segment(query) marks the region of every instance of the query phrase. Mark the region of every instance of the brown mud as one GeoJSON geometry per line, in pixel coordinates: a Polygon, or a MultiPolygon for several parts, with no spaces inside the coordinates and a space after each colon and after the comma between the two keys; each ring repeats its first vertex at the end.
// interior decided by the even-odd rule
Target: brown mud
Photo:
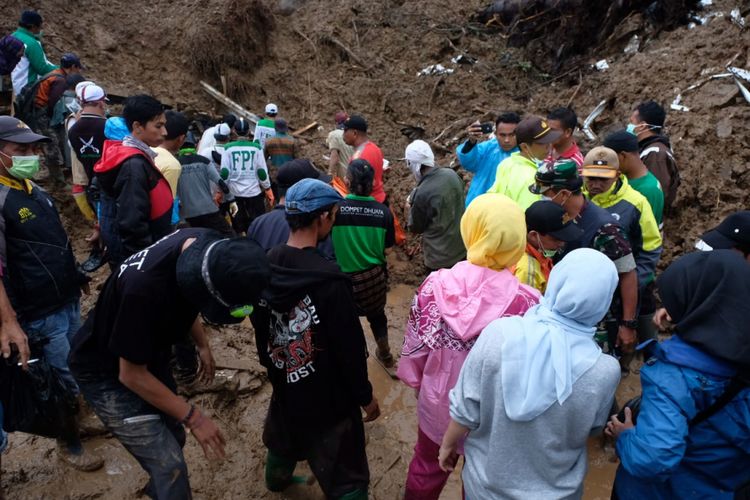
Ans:
{"type": "MultiPolygon", "coordinates": [[[[208,463],[196,441],[189,436],[185,451],[195,498],[208,500],[251,498],[324,500],[318,485],[295,485],[282,494],[267,493],[263,481],[265,450],[261,442],[262,427],[270,395],[270,386],[262,376],[249,325],[243,324],[238,327],[210,331],[212,345],[218,365],[245,366],[250,370],[220,370],[218,376],[250,376],[252,380],[259,376],[263,383],[248,384],[250,390],[243,394],[243,388],[198,396],[190,399],[218,421],[227,439],[227,460],[221,463],[208,463]]],[[[74,471],[58,462],[53,440],[17,433],[10,436],[11,445],[3,460],[3,490],[8,498],[46,499],[51,498],[87,499],[95,498],[124,499],[139,497],[148,477],[135,461],[113,437],[99,437],[85,441],[87,447],[107,458],[103,470],[91,473],[74,471]]],[[[416,401],[413,390],[393,379],[371,358],[368,365],[371,380],[382,411],[381,418],[366,426],[367,450],[371,474],[371,494],[374,499],[396,499],[402,496],[406,473],[416,438],[416,401]]],[[[586,499],[608,499],[616,466],[611,454],[603,452],[600,440],[591,438],[589,448],[589,473],[586,480],[586,499]]],[[[391,325],[391,344],[395,349],[404,339],[401,326],[405,324],[415,288],[408,285],[396,285],[389,291],[387,311],[391,325]]],[[[625,401],[639,390],[636,374],[625,379],[618,392],[618,399],[625,401]]],[[[444,499],[461,498],[460,476],[456,471],[451,477],[442,495],[444,499]]],[[[374,352],[375,347],[369,328],[363,321],[370,352],[374,352]]],[[[296,474],[311,474],[305,464],[299,463],[296,474]]]]}
{"type": "MultiPolygon", "coordinates": [[[[392,163],[384,181],[395,213],[401,217],[404,199],[415,183],[399,160],[410,137],[430,140],[442,165],[453,164],[455,148],[465,136],[463,129],[474,119],[488,120],[503,110],[544,114],[551,108],[571,102],[581,121],[604,98],[611,103],[592,127],[601,136],[624,125],[635,103],[653,97],[668,106],[677,94],[699,80],[723,71],[724,64],[750,67],[750,37],[728,19],[734,0],[715,0],[709,11],[718,13],[706,25],[657,33],[639,31],[644,21],[634,16],[615,29],[614,42],[574,63],[563,62],[558,76],[548,75],[524,48],[507,48],[500,35],[469,19],[490,2],[434,0],[366,2],[361,0],[214,1],[189,0],[31,1],[7,0],[2,7],[7,14],[30,6],[40,9],[45,18],[45,44],[52,60],[69,49],[79,54],[88,68],[86,73],[116,95],[150,92],[181,111],[219,115],[225,111],[199,88],[200,78],[221,89],[220,74],[226,75],[228,95],[258,114],[266,102],[276,102],[294,129],[316,120],[322,125],[301,137],[303,152],[321,165],[334,112],[341,109],[368,117],[372,136],[392,163]],[[455,71],[450,75],[416,76],[426,66],[439,63],[455,71]],[[624,54],[621,47],[635,33],[644,34],[637,53],[624,54]],[[589,65],[606,57],[610,68],[598,73],[589,65]],[[460,54],[476,59],[475,65],[450,62],[460,54]]],[[[716,79],[682,96],[690,112],[669,111],[667,126],[683,179],[674,215],[665,222],[665,251],[660,265],[691,249],[696,237],[734,210],[747,208],[750,183],[750,108],[731,79],[716,79]]],[[[191,398],[218,420],[228,439],[228,459],[221,464],[207,462],[195,440],[189,437],[185,452],[196,499],[253,498],[323,499],[317,485],[296,485],[282,495],[268,493],[263,486],[264,449],[260,437],[271,389],[258,362],[250,327],[242,326],[211,331],[211,344],[219,363],[247,369],[223,369],[227,390],[191,398]]],[[[108,465],[96,473],[79,473],[59,463],[51,440],[16,433],[3,460],[2,490],[8,498],[126,499],[140,496],[147,477],[130,455],[111,437],[90,438],[85,444],[105,456],[108,465]]],[[[370,375],[384,414],[367,426],[372,498],[396,499],[401,492],[416,435],[415,400],[411,390],[390,379],[379,365],[369,361],[370,375]]],[[[400,248],[388,258],[391,284],[388,305],[392,348],[399,348],[413,292],[426,274],[420,254],[410,259],[400,248]]],[[[592,439],[585,498],[608,499],[616,463],[592,439]]],[[[87,231],[67,193],[55,193],[78,257],[85,258],[87,231]]],[[[623,402],[639,392],[638,374],[634,372],[621,385],[617,398],[623,402]]],[[[456,472],[451,479],[442,498],[460,498],[460,480],[456,472]]],[[[13,29],[16,14],[0,18],[3,33],[13,29]]],[[[102,284],[108,272],[105,268],[94,275],[93,290],[102,284]]],[[[93,297],[83,298],[84,314],[93,305],[93,297]]],[[[577,136],[584,151],[596,144],[577,136]]]]}

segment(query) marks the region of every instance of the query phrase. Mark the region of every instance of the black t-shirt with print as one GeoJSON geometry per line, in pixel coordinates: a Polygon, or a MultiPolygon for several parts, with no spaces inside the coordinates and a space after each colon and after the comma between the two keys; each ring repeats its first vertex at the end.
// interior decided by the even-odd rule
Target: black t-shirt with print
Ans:
{"type": "Polygon", "coordinates": [[[187,337],[199,310],[180,293],[176,279],[176,263],[185,241],[190,238],[199,237],[207,229],[181,229],[167,236],[145,249],[130,256],[107,280],[94,309],[81,329],[73,338],[70,360],[71,368],[77,376],[118,377],[120,357],[135,364],[148,366],[149,371],[163,382],[169,380],[171,347],[175,342],[187,337]]]}
{"type": "Polygon", "coordinates": [[[261,307],[253,314],[256,327],[256,341],[261,362],[267,369],[274,390],[268,416],[284,420],[282,428],[303,432],[330,427],[344,418],[359,414],[359,407],[369,404],[372,399],[372,386],[368,380],[366,343],[354,301],[349,277],[342,272],[336,263],[328,261],[314,248],[300,249],[281,244],[267,253],[272,267],[271,283],[263,295],[266,307],[261,307]]]}

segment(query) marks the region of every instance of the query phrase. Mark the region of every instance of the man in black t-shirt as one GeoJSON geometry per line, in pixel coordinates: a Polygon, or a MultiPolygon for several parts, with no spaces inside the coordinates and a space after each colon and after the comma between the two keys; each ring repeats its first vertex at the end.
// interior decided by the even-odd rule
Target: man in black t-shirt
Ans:
{"type": "Polygon", "coordinates": [[[337,205],[343,199],[332,187],[316,179],[302,179],[286,192],[285,212],[291,232],[287,243],[271,249],[268,254],[273,270],[270,287],[263,295],[268,322],[255,330],[260,362],[267,368],[273,391],[262,439],[268,450],[266,469],[266,484],[270,491],[282,491],[293,482],[292,474],[298,460],[307,460],[327,498],[368,499],[369,477],[361,407],[367,413],[363,421],[372,421],[379,416],[380,410],[368,380],[366,346],[349,279],[334,262],[326,260],[315,246],[329,234],[334,223],[337,205]]]}
{"type": "MultiPolygon", "coordinates": [[[[80,167],[74,166],[74,175],[73,196],[84,217],[88,214],[96,214],[96,204],[98,197],[96,187],[92,184],[95,179],[93,170],[96,163],[100,160],[104,148],[106,116],[106,94],[100,86],[93,84],[83,86],[76,92],[83,111],[68,131],[68,139],[73,152],[83,168],[83,172],[78,171],[80,167]]],[[[88,259],[81,265],[86,272],[92,272],[104,263],[103,244],[100,235],[98,220],[94,219],[94,231],[87,239],[91,244],[91,253],[88,259]]]]}
{"type": "Polygon", "coordinates": [[[268,282],[270,269],[262,248],[246,238],[223,239],[220,233],[205,229],[182,229],[171,234],[126,259],[108,279],[94,309],[81,329],[73,338],[70,365],[83,395],[106,426],[123,444],[149,474],[148,493],[155,498],[191,498],[191,492],[182,448],[186,438],[183,425],[197,438],[207,457],[224,455],[224,438],[214,422],[194,406],[175,394],[175,385],[170,368],[171,347],[190,334],[197,346],[201,364],[201,375],[207,382],[213,378],[214,363],[206,335],[198,318],[199,311],[212,323],[239,322],[252,311],[251,305],[268,282]]]}

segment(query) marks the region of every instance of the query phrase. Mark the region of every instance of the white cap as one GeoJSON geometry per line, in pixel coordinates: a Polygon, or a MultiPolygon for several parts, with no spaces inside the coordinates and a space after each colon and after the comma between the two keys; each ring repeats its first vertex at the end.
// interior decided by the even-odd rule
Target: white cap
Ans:
{"type": "Polygon", "coordinates": [[[80,92],[76,92],[79,100],[82,104],[99,101],[107,99],[105,91],[99,86],[92,83],[89,84],[80,88],[80,92]]]}
{"type": "Polygon", "coordinates": [[[265,107],[265,113],[268,114],[274,114],[272,115],[278,114],[278,109],[277,105],[272,103],[268,103],[265,107]]]}
{"type": "Polygon", "coordinates": [[[405,153],[405,160],[414,164],[434,167],[434,154],[429,144],[422,140],[416,140],[407,146],[405,153]]]}
{"type": "Polygon", "coordinates": [[[75,88],[75,92],[78,99],[80,100],[81,96],[81,90],[85,87],[90,85],[94,85],[94,82],[90,81],[82,81],[77,84],[75,88]]]}
{"type": "Polygon", "coordinates": [[[219,123],[214,130],[214,135],[225,136],[229,136],[231,132],[229,125],[225,123],[219,123]]]}

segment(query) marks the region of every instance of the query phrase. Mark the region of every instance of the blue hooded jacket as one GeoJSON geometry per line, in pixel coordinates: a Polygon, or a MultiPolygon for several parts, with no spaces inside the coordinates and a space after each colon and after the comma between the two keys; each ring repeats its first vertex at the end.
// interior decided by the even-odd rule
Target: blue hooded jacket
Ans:
{"type": "Polygon", "coordinates": [[[725,405],[704,421],[689,425],[696,415],[707,409],[722,396],[735,376],[745,381],[750,363],[750,332],[747,328],[747,318],[750,314],[750,266],[739,253],[729,250],[717,250],[709,252],[695,252],[682,257],[672,264],[657,281],[662,300],[676,326],[676,335],[658,346],[654,356],[641,371],[642,400],[636,426],[621,433],[615,446],[621,461],[615,480],[615,492],[620,499],[731,499],[738,488],[750,480],[750,389],[747,385],[725,405]]]}
{"type": "Polygon", "coordinates": [[[618,469],[615,484],[616,493],[620,499],[681,499],[732,498],[734,490],[750,479],[750,389],[746,389],[710,418],[691,429],[689,423],[699,412],[707,408],[724,392],[732,377],[732,370],[727,365],[689,345],[676,336],[658,347],[654,357],[641,370],[643,397],[636,427],[625,431],[619,437],[616,447],[622,465],[618,469]],[[701,365],[702,370],[685,367],[679,363],[701,365]]]}
{"type": "Polygon", "coordinates": [[[465,206],[468,206],[474,198],[487,192],[494,185],[497,169],[499,164],[513,153],[519,151],[518,147],[514,147],[511,151],[506,152],[500,146],[496,137],[493,136],[491,139],[475,145],[469,150],[464,153],[467,142],[462,143],[457,147],[456,152],[457,156],[462,167],[466,170],[474,174],[465,201],[465,206]]]}

